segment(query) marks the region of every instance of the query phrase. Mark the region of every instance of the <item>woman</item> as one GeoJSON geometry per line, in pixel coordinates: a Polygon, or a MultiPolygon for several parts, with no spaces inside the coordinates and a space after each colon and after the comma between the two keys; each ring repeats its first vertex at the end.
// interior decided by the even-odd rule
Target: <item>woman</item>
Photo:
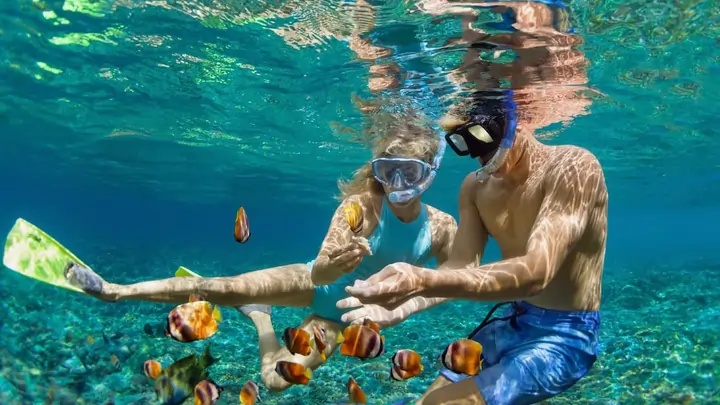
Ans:
{"type": "MultiPolygon", "coordinates": [[[[263,383],[272,391],[282,391],[290,386],[275,370],[275,364],[281,360],[299,363],[312,370],[323,363],[316,350],[310,356],[293,355],[277,341],[270,317],[270,306],[310,307],[312,312],[300,326],[312,335],[314,324],[326,330],[328,356],[334,352],[338,333],[346,326],[342,319],[345,310],[336,309],[336,302],[347,297],[345,288],[359,279],[365,279],[389,264],[401,261],[421,266],[434,256],[441,265],[447,258],[457,225],[453,217],[421,202],[420,195],[431,185],[446,145],[434,133],[430,124],[399,120],[396,116],[375,129],[387,134],[374,142],[374,159],[358,170],[348,183],[339,182],[342,202],[335,212],[317,258],[309,263],[293,264],[251,272],[232,277],[201,278],[181,277],[123,285],[108,283],[84,267],[77,267],[68,274],[68,279],[91,294],[108,301],[137,300],[184,304],[191,294],[200,294],[213,304],[236,307],[253,321],[258,331],[263,383]],[[353,233],[344,218],[345,207],[353,203],[360,204],[364,217],[364,225],[358,236],[353,233]],[[372,254],[368,255],[355,236],[367,237],[372,254]]],[[[390,312],[378,306],[367,306],[346,315],[346,322],[358,322],[367,317],[379,321],[381,328],[397,324],[426,304],[425,299],[405,303],[413,309],[400,307],[390,312]]]]}

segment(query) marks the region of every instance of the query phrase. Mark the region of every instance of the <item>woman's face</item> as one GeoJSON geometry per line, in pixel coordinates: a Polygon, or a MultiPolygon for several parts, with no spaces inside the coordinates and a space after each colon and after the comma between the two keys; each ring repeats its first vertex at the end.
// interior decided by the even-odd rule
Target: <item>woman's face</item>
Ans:
{"type": "MultiPolygon", "coordinates": [[[[413,187],[422,182],[427,173],[427,166],[414,163],[418,161],[425,162],[423,159],[413,156],[397,155],[383,157],[387,159],[398,159],[397,165],[387,164],[382,165],[383,172],[381,174],[384,179],[382,184],[385,195],[388,196],[393,192],[406,190],[413,187]]],[[[412,205],[420,200],[420,195],[405,201],[391,203],[396,206],[401,207],[412,205]]]]}

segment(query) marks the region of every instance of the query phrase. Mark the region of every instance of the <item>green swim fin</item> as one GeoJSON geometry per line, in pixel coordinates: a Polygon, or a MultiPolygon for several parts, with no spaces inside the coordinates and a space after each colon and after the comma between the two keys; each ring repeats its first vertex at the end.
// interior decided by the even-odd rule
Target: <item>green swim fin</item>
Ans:
{"type": "Polygon", "coordinates": [[[65,276],[65,270],[69,263],[74,262],[85,267],[90,268],[71,252],[50,236],[40,229],[23,219],[19,217],[7,237],[4,250],[3,265],[11,270],[30,278],[59,287],[78,292],[83,293],[82,289],[69,283],[65,276]]]}
{"type": "Polygon", "coordinates": [[[201,277],[200,275],[182,266],[181,266],[176,270],[175,275],[175,277],[201,277]]]}

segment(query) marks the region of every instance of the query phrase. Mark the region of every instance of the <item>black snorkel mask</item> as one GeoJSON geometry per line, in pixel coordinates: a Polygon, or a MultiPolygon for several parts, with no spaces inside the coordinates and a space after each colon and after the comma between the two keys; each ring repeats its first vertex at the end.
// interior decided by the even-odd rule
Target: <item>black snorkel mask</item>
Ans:
{"type": "Polygon", "coordinates": [[[447,143],[458,156],[469,156],[474,159],[487,156],[492,154],[491,158],[476,172],[476,176],[479,181],[485,179],[495,172],[505,160],[509,150],[514,143],[517,126],[517,118],[516,105],[513,99],[513,91],[505,90],[501,92],[493,91],[477,92],[473,94],[476,105],[471,111],[469,121],[447,133],[445,137],[447,143]]]}

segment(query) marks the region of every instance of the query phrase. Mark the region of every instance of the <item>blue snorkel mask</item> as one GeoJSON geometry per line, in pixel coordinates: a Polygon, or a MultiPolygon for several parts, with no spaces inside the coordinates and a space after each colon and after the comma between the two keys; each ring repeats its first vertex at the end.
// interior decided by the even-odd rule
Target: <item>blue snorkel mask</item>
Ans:
{"type": "Polygon", "coordinates": [[[433,182],[442,161],[446,146],[446,140],[442,136],[439,141],[438,150],[434,158],[432,165],[418,159],[395,157],[386,157],[373,159],[371,163],[374,177],[382,184],[392,190],[388,195],[389,201],[393,203],[405,203],[419,196],[427,190],[433,182]]]}
{"type": "Polygon", "coordinates": [[[517,121],[517,107],[513,99],[513,92],[509,90],[503,90],[499,99],[497,91],[476,92],[474,95],[476,106],[470,113],[470,118],[467,123],[452,130],[445,135],[446,141],[458,156],[469,156],[473,158],[492,156],[482,167],[475,172],[477,181],[483,181],[498,170],[500,166],[504,163],[516,137],[517,121]]]}

